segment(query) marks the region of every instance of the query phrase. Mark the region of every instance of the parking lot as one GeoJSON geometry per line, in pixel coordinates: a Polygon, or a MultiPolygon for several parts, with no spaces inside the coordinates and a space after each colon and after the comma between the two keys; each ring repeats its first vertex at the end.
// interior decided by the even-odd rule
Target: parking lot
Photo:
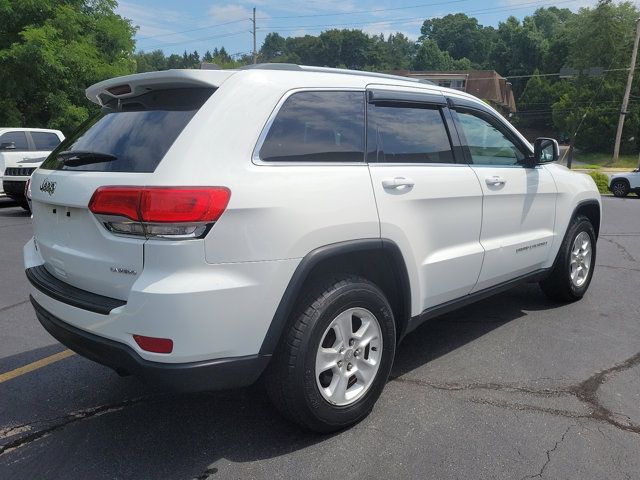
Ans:
{"type": "Polygon", "coordinates": [[[270,405],[259,385],[242,391],[179,395],[139,383],[134,377],[122,378],[108,369],[72,354],[50,337],[39,324],[28,301],[28,288],[22,265],[22,246],[31,235],[30,217],[19,208],[0,198],[0,469],[1,479],[82,479],[351,478],[576,478],[640,479],[640,197],[633,195],[626,199],[605,198],[596,272],[589,293],[578,303],[566,305],[549,304],[536,285],[528,285],[434,320],[408,336],[399,349],[392,376],[372,415],[353,428],[330,436],[311,435],[282,420],[270,405]]]}

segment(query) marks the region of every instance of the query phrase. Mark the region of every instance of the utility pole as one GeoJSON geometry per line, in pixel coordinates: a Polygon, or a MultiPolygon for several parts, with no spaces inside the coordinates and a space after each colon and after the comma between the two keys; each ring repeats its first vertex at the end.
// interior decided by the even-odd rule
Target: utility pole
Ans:
{"type": "Polygon", "coordinates": [[[638,47],[640,40],[640,17],[636,21],[636,30],[631,60],[628,77],[620,114],[618,124],[615,141],[613,157],[612,161],[618,160],[619,156],[620,146],[624,123],[629,101],[629,98],[636,66],[636,62],[638,47]]]}
{"type": "MultiPolygon", "coordinates": [[[[252,27],[253,41],[253,64],[257,64],[257,60],[256,41],[256,9],[254,6],[253,10],[252,21],[253,29],[252,27]]],[[[637,46],[637,40],[636,42],[636,48],[637,46]]]]}

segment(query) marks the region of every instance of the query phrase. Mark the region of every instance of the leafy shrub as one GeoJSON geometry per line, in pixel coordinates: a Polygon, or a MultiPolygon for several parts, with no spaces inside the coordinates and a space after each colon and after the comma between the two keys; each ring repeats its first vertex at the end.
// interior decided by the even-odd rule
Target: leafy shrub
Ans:
{"type": "Polygon", "coordinates": [[[593,171],[588,174],[592,177],[596,184],[600,193],[609,193],[608,187],[609,181],[609,177],[605,174],[597,171],[593,171]]]}

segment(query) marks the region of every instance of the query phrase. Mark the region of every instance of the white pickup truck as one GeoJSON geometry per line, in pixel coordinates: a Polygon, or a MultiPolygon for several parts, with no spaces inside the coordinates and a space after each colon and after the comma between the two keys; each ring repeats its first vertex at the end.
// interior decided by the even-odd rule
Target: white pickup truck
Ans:
{"type": "Polygon", "coordinates": [[[0,195],[5,195],[17,201],[23,208],[28,209],[28,205],[24,193],[26,182],[36,168],[40,165],[53,149],[65,138],[61,131],[56,130],[29,128],[0,128],[0,175],[2,182],[0,186],[0,195]]]}

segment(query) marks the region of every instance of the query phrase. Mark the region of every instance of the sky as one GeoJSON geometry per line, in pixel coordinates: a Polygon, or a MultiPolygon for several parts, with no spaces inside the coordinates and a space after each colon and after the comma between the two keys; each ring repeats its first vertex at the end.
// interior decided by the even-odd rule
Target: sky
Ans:
{"type": "Polygon", "coordinates": [[[139,28],[136,35],[138,50],[150,51],[161,48],[166,54],[197,50],[200,54],[224,46],[228,53],[239,55],[252,52],[251,24],[252,8],[256,7],[257,41],[258,51],[267,33],[275,31],[285,36],[315,35],[332,28],[354,28],[373,34],[401,32],[416,41],[420,33],[420,27],[425,19],[461,12],[477,18],[482,25],[496,25],[511,15],[521,19],[541,7],[555,6],[576,11],[581,7],[594,6],[597,0],[396,0],[392,2],[379,0],[260,0],[231,2],[204,0],[119,0],[117,11],[121,15],[132,20],[139,28]]]}

